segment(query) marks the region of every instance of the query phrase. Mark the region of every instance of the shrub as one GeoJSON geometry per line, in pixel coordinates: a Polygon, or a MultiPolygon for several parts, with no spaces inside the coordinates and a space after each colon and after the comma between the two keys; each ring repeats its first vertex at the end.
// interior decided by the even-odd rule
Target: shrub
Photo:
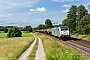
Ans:
{"type": "Polygon", "coordinates": [[[6,33],[8,32],[8,30],[5,26],[3,32],[6,33]]]}
{"type": "Polygon", "coordinates": [[[9,28],[8,31],[7,37],[21,37],[22,33],[19,27],[12,27],[14,28],[9,28]]]}

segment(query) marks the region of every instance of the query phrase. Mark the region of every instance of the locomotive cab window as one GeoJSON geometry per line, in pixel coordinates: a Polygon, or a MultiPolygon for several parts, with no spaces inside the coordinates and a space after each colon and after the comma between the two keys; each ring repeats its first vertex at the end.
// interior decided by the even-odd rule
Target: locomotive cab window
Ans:
{"type": "Polygon", "coordinates": [[[68,29],[67,27],[63,27],[62,29],[61,27],[61,31],[65,30],[69,30],[68,29]]]}

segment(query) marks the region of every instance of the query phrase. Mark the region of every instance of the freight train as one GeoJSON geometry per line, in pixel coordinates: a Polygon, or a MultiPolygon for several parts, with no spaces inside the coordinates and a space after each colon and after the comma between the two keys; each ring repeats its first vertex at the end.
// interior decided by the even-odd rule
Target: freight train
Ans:
{"type": "Polygon", "coordinates": [[[59,38],[63,40],[67,40],[70,39],[70,34],[69,27],[67,26],[61,26],[57,27],[45,29],[41,29],[36,31],[38,32],[45,33],[59,38]]]}

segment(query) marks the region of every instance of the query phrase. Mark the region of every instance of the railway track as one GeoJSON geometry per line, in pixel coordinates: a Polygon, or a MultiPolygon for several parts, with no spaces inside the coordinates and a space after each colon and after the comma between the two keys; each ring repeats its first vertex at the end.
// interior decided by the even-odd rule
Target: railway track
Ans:
{"type": "Polygon", "coordinates": [[[89,57],[90,57],[90,48],[88,48],[88,46],[82,43],[82,45],[80,42],[80,45],[78,41],[67,41],[63,44],[65,44],[75,49],[76,51],[77,49],[79,53],[82,53],[89,57]]]}
{"type": "Polygon", "coordinates": [[[87,58],[90,58],[90,41],[81,40],[73,38],[72,39],[67,41],[63,41],[58,38],[45,34],[46,35],[57,41],[61,42],[66,45],[71,47],[75,49],[74,50],[78,53],[86,55],[87,58]]]}

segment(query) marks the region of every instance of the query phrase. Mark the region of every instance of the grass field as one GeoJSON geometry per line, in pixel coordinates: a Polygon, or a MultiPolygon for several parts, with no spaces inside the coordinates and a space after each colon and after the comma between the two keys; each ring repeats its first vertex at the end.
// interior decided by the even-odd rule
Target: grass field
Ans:
{"type": "Polygon", "coordinates": [[[18,58],[30,45],[34,40],[34,38],[31,34],[30,36],[30,33],[23,33],[22,37],[23,35],[23,37],[7,38],[5,37],[8,36],[4,33],[0,33],[0,38],[1,36],[0,41],[0,58],[18,58]]]}
{"type": "Polygon", "coordinates": [[[90,35],[86,35],[74,34],[72,35],[71,33],[71,37],[80,39],[85,40],[86,40],[90,41],[90,35]]]}
{"type": "MultiPolygon", "coordinates": [[[[22,37],[27,37],[32,36],[30,33],[24,32],[22,33],[22,37]]],[[[7,38],[7,33],[2,33],[4,32],[0,33],[0,38],[7,38]]]]}
{"type": "Polygon", "coordinates": [[[27,37],[32,36],[30,33],[22,33],[22,37],[27,37]]]}
{"type": "Polygon", "coordinates": [[[38,48],[38,42],[40,41],[37,40],[35,45],[32,50],[30,55],[28,56],[28,60],[34,60],[35,56],[36,56],[36,52],[38,48]]]}
{"type": "Polygon", "coordinates": [[[44,47],[44,48],[46,55],[46,60],[85,60],[85,57],[74,52],[75,51],[71,48],[66,46],[59,42],[55,41],[48,37],[44,35],[37,33],[37,34],[42,40],[44,47]]]}
{"type": "Polygon", "coordinates": [[[6,38],[7,37],[7,33],[0,33],[0,38],[6,38]]]}

